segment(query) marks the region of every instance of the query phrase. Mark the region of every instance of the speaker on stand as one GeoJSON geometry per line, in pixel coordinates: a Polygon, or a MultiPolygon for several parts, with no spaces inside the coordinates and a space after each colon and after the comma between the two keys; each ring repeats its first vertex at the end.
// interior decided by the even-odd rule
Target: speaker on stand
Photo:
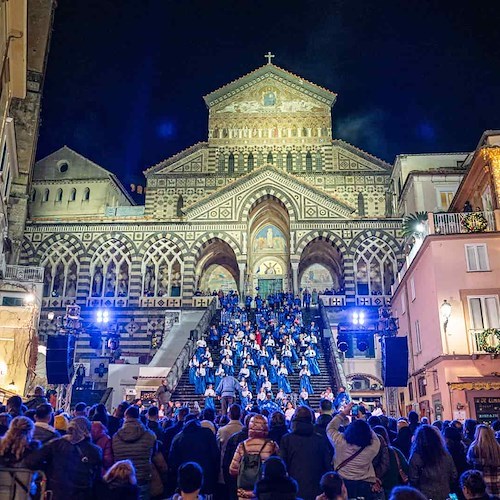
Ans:
{"type": "Polygon", "coordinates": [[[73,378],[74,372],[75,344],[75,336],[71,334],[56,334],[54,335],[49,335],[47,339],[46,371],[48,383],[56,385],[61,384],[69,384],[73,378]]]}
{"type": "Polygon", "coordinates": [[[407,337],[391,337],[387,336],[382,338],[382,378],[385,387],[406,387],[408,382],[408,341],[407,337]]]}

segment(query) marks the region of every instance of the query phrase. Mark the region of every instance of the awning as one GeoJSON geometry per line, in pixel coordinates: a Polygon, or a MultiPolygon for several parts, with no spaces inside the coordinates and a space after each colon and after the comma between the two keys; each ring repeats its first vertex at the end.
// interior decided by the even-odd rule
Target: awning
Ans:
{"type": "Polygon", "coordinates": [[[475,382],[457,382],[449,384],[451,390],[500,390],[500,381],[479,381],[475,382]]]}

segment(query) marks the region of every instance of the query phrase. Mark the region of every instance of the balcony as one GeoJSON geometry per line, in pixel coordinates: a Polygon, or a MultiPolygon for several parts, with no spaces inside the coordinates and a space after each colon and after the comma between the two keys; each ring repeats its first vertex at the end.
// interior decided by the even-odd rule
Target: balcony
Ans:
{"type": "Polygon", "coordinates": [[[491,355],[500,354],[500,334],[496,334],[497,329],[490,329],[486,330],[482,329],[470,329],[469,333],[471,345],[471,352],[473,355],[482,354],[489,354],[491,355]]]}
{"type": "Polygon", "coordinates": [[[444,213],[434,214],[429,213],[429,234],[439,234],[443,235],[475,233],[482,232],[490,232],[496,230],[495,217],[494,212],[490,211],[485,211],[481,212],[444,213]]]}
{"type": "Polygon", "coordinates": [[[43,283],[44,271],[44,267],[10,265],[8,263],[5,267],[4,280],[12,280],[24,282],[37,283],[43,283]]]}

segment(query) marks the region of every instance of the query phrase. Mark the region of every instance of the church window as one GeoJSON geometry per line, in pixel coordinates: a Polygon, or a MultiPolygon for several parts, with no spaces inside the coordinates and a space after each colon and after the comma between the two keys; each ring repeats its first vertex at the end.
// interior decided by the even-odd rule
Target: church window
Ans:
{"type": "Polygon", "coordinates": [[[318,152],[316,152],[316,170],[317,172],[321,172],[322,170],[322,161],[321,154],[318,150],[318,152]]]}
{"type": "Polygon", "coordinates": [[[84,191],[83,198],[84,201],[89,201],[90,199],[90,190],[87,186],[84,191]]]}
{"type": "Polygon", "coordinates": [[[47,202],[49,199],[50,192],[48,188],[47,187],[44,191],[43,199],[42,200],[43,202],[47,202]]]}
{"type": "Polygon", "coordinates": [[[130,265],[130,256],[125,244],[115,239],[110,239],[104,243],[98,248],[93,257],[91,262],[90,269],[92,278],[90,295],[93,297],[124,297],[128,296],[129,287],[130,265]]]}
{"type": "Polygon", "coordinates": [[[57,191],[56,198],[55,202],[61,202],[63,197],[63,191],[60,187],[57,191]]]}
{"type": "Polygon", "coordinates": [[[313,169],[312,158],[311,152],[309,150],[306,155],[306,172],[308,173],[312,173],[313,169]]]}
{"type": "Polygon", "coordinates": [[[224,173],[225,169],[225,158],[224,154],[220,154],[218,162],[218,172],[220,173],[224,173]]]}
{"type": "Polygon", "coordinates": [[[59,163],[59,171],[62,173],[64,173],[68,171],[69,165],[67,161],[61,161],[63,162],[59,163]]]}
{"type": "Polygon", "coordinates": [[[257,166],[260,167],[262,166],[263,162],[263,157],[262,152],[258,152],[257,157],[257,166]]]}
{"type": "Polygon", "coordinates": [[[50,253],[43,258],[41,262],[44,269],[44,276],[43,297],[65,297],[67,298],[76,297],[77,289],[77,282],[79,271],[79,265],[75,257],[75,249],[69,246],[66,242],[58,241],[50,247],[50,253]]]}
{"type": "Polygon", "coordinates": [[[358,207],[358,215],[361,216],[365,216],[365,204],[364,197],[362,192],[359,192],[358,195],[357,199],[358,207]]]}
{"type": "Polygon", "coordinates": [[[283,168],[283,158],[281,153],[279,151],[276,155],[277,158],[276,163],[277,167],[281,169],[283,168]]]}
{"type": "Polygon", "coordinates": [[[182,289],[183,263],[181,252],[177,245],[170,240],[164,238],[149,247],[144,256],[142,264],[142,274],[143,278],[142,291],[142,296],[159,297],[180,297],[182,289]]]}
{"type": "Polygon", "coordinates": [[[254,157],[252,153],[251,152],[248,156],[248,171],[251,172],[254,168],[254,157]]]}
{"type": "Polygon", "coordinates": [[[35,202],[36,201],[37,193],[36,189],[33,189],[31,196],[31,202],[35,202]]]}
{"type": "Polygon", "coordinates": [[[177,202],[176,213],[177,217],[182,217],[183,215],[183,208],[184,202],[182,194],[181,193],[178,197],[177,202]]]}
{"type": "Polygon", "coordinates": [[[234,174],[234,162],[235,164],[234,154],[232,153],[230,153],[228,160],[228,173],[231,174],[229,175],[234,174]]]}
{"type": "Polygon", "coordinates": [[[238,155],[238,172],[244,172],[244,157],[243,153],[240,152],[238,155]]]}
{"type": "Polygon", "coordinates": [[[76,199],[76,195],[77,193],[76,188],[72,188],[71,193],[70,191],[70,196],[69,201],[75,201],[76,199]]]}
{"type": "Polygon", "coordinates": [[[272,152],[269,152],[267,156],[267,163],[269,164],[273,164],[273,156],[272,152]]]}
{"type": "Polygon", "coordinates": [[[296,171],[300,172],[302,169],[302,153],[300,152],[299,151],[296,155],[296,163],[295,165],[296,171]]]}
{"type": "Polygon", "coordinates": [[[362,242],[356,251],[355,263],[356,289],[358,295],[390,295],[391,291],[391,287],[394,282],[397,269],[396,260],[394,253],[389,245],[378,237],[370,237],[362,242]]]}
{"type": "Polygon", "coordinates": [[[293,168],[293,160],[292,153],[290,152],[288,152],[286,159],[286,168],[288,172],[292,172],[293,168]]]}

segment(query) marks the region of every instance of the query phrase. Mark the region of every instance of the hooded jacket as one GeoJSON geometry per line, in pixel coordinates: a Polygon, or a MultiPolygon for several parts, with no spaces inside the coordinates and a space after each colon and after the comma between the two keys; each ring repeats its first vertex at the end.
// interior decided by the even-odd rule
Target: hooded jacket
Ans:
{"type": "Polygon", "coordinates": [[[319,485],[322,475],[326,472],[331,469],[331,459],[329,447],[325,438],[314,432],[314,425],[310,422],[296,419],[292,420],[291,433],[284,436],[281,441],[280,451],[280,455],[286,464],[289,475],[297,481],[299,489],[298,496],[306,500],[314,499],[321,493],[319,485]]]}
{"type": "Polygon", "coordinates": [[[61,437],[60,433],[51,426],[43,422],[36,422],[33,437],[33,439],[39,441],[43,444],[47,443],[53,439],[61,437]]]}
{"type": "Polygon", "coordinates": [[[191,419],[185,423],[182,431],[174,437],[170,451],[168,465],[176,475],[178,467],[185,462],[192,461],[198,463],[202,468],[204,472],[204,482],[202,490],[203,494],[210,494],[214,492],[219,470],[219,451],[215,436],[211,430],[201,426],[200,421],[195,419],[191,419]]]}
{"type": "Polygon", "coordinates": [[[112,443],[111,439],[106,432],[105,426],[99,421],[94,421],[96,422],[92,422],[91,433],[92,439],[95,445],[102,449],[103,457],[103,472],[109,469],[114,462],[113,456],[112,443]]]}
{"type": "Polygon", "coordinates": [[[152,455],[156,440],[155,434],[144,426],[139,420],[133,419],[126,419],[122,428],[116,432],[112,439],[112,447],[115,461],[126,460],[131,460],[136,470],[136,475],[138,484],[146,484],[151,478],[152,455]]]}

